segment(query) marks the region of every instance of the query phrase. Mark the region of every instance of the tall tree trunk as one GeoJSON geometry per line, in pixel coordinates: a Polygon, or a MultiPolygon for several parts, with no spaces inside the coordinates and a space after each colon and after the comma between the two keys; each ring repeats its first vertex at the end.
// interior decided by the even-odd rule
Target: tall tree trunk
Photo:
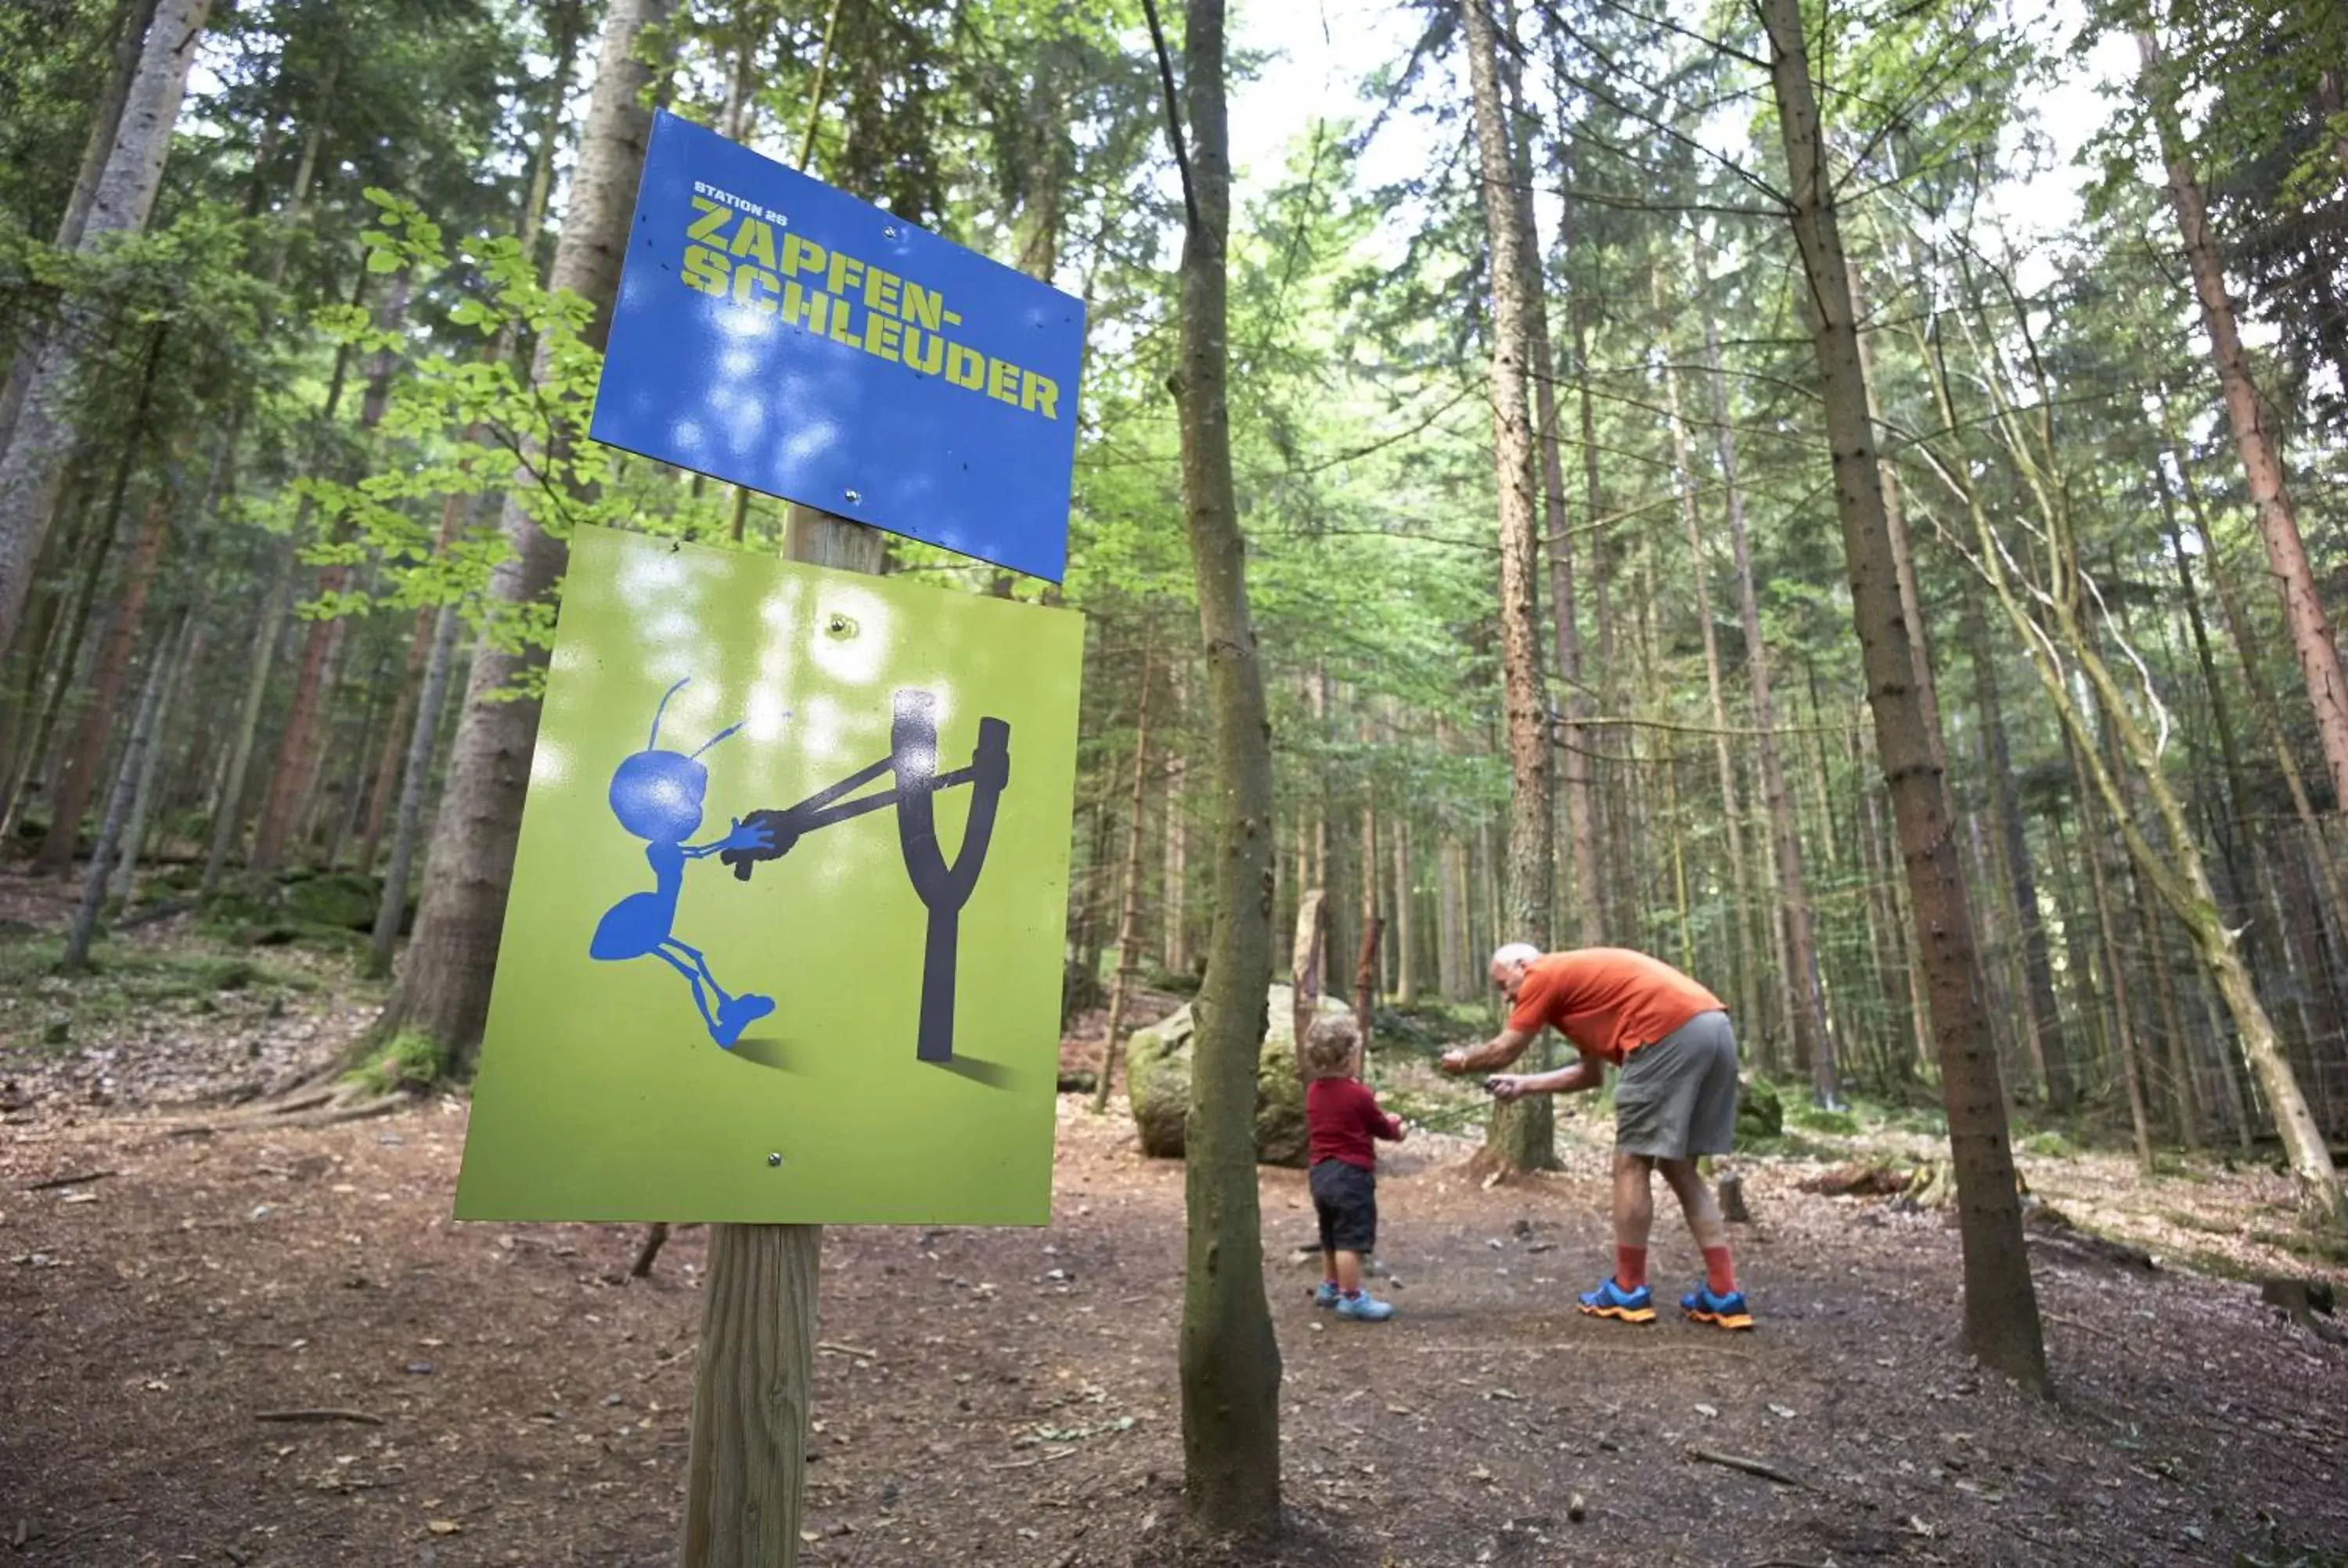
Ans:
{"type": "Polygon", "coordinates": [[[1123,858],[1117,942],[1117,966],[1112,983],[1104,1029],[1102,1062],[1092,1105],[1096,1112],[1106,1112],[1117,1064],[1120,1033],[1138,965],[1139,924],[1142,897],[1141,873],[1149,760],[1149,710],[1153,669],[1153,640],[1145,629],[1131,783],[1128,795],[1126,850],[1123,858]]]}
{"type": "MultiPolygon", "coordinates": [[[[534,263],[549,195],[564,100],[570,87],[584,20],[581,0],[551,0],[548,9],[555,59],[538,108],[530,173],[518,220],[517,237],[523,255],[534,263]]],[[[408,701],[433,652],[441,617],[432,609],[418,610],[411,632],[410,650],[400,704],[395,708],[378,762],[358,864],[362,871],[373,868],[386,823],[388,804],[400,783],[412,738],[408,701]]],[[[474,502],[464,495],[446,497],[435,546],[436,555],[446,550],[474,502]]],[[[485,358],[487,364],[502,364],[515,356],[516,333],[510,321],[497,334],[485,358]]],[[[478,425],[465,434],[469,446],[479,434],[478,425]]],[[[422,711],[431,713],[436,705],[427,701],[422,711]]]]}
{"type": "MultiPolygon", "coordinates": [[[[1601,871],[1596,800],[1591,776],[1589,733],[1581,723],[1588,714],[1575,586],[1574,556],[1565,497],[1555,384],[1557,359],[1552,344],[1540,272],[1542,258],[1531,191],[1530,160],[1520,137],[1511,137],[1511,157],[1518,174],[1508,187],[1521,238],[1524,340],[1522,364],[1530,367],[1552,603],[1552,630],[1564,720],[1559,734],[1560,765],[1572,874],[1572,906],[1578,942],[1584,947],[1602,945],[1606,941],[1605,886],[1601,871]]],[[[1514,87],[1513,54],[1501,59],[1514,87]]]]}
{"type": "MultiPolygon", "coordinates": [[[[350,628],[345,615],[314,618],[309,623],[285,724],[281,733],[278,753],[258,825],[250,863],[254,868],[273,870],[283,862],[289,836],[299,832],[304,805],[316,785],[326,709],[331,692],[329,671],[336,666],[350,628]]],[[[376,356],[362,401],[359,432],[362,438],[378,426],[388,408],[390,379],[397,365],[396,356],[386,349],[376,356]]],[[[404,320],[411,284],[407,272],[395,275],[377,323],[386,331],[397,331],[404,320]]],[[[321,570],[316,587],[322,600],[341,594],[350,585],[351,567],[339,561],[321,570]]],[[[325,530],[330,543],[341,535],[339,519],[325,530]]],[[[330,405],[323,421],[330,425],[334,415],[330,405]]]]}
{"type": "Polygon", "coordinates": [[[110,878],[111,860],[120,839],[146,751],[152,743],[153,727],[169,662],[167,651],[179,636],[176,624],[155,641],[128,740],[103,815],[91,861],[85,876],[81,898],[67,936],[58,968],[67,974],[87,970],[89,952],[110,878]]]}
{"type": "Polygon", "coordinates": [[[1456,825],[1447,813],[1437,814],[1437,983],[1444,999],[1455,1002],[1468,1000],[1472,993],[1469,979],[1468,883],[1468,856],[1456,825]]]}
{"type": "Polygon", "coordinates": [[[2177,123],[2173,95],[2162,85],[2158,47],[2148,34],[2137,35],[2146,91],[2168,177],[2168,187],[2247,487],[2284,610],[2333,784],[2334,812],[2348,813],[2348,680],[2304,551],[2279,447],[2271,435],[2238,331],[2235,308],[2227,290],[2219,242],[2210,226],[2202,193],[2177,123]]]}
{"type": "Polygon", "coordinates": [[[1396,963],[1393,999],[1397,1009],[1411,1009],[1418,999],[1418,953],[1419,928],[1408,814],[1397,811],[1390,835],[1391,847],[1395,943],[1396,963]]]}
{"type": "Polygon", "coordinates": [[[2198,1089],[2187,1056],[2187,1041],[2176,997],[2173,975],[2168,962],[2166,933],[2153,896],[2140,866],[2131,860],[2129,866],[2137,921],[2149,956],[2156,1003],[2165,1040],[2168,1087],[2168,1119],[2184,1148],[2200,1149],[2202,1114],[2198,1089]]]}
{"type": "Polygon", "coordinates": [[[36,874],[64,876],[70,872],[78,846],[81,820],[101,771],[108,738],[116,724],[131,656],[142,629],[140,620],[170,531],[174,494],[160,487],[148,503],[146,514],[118,588],[119,599],[93,668],[88,696],[53,799],[50,830],[33,866],[36,874]]]}
{"type": "MultiPolygon", "coordinates": [[[[2143,1084],[2142,1058],[2125,955],[2127,944],[2120,925],[2118,907],[2109,887],[2108,842],[2100,830],[2080,745],[2070,745],[2071,764],[2080,801],[2081,852],[2088,875],[2106,993],[2112,1005],[2114,1063],[2123,1086],[2139,1173],[2151,1173],[2152,1153],[2147,1107],[2143,1084]]],[[[2116,831],[2126,835],[2130,825],[2121,821],[2116,831]]]]}
{"type": "MultiPolygon", "coordinates": [[[[1512,194],[1518,180],[1498,69],[1499,40],[1489,0],[1468,0],[1462,9],[1473,98],[1477,163],[1491,263],[1492,298],[1490,395],[1499,517],[1501,669],[1511,777],[1506,895],[1509,939],[1545,948],[1550,939],[1554,821],[1550,798],[1549,707],[1538,647],[1535,594],[1537,548],[1525,354],[1529,337],[1531,297],[1540,287],[1537,258],[1526,255],[1526,232],[1512,194]]],[[[1494,1109],[1485,1149],[1500,1169],[1519,1171],[1556,1167],[1550,1097],[1535,1095],[1494,1109]]]]}
{"type": "Polygon", "coordinates": [[[1164,855],[1164,916],[1165,961],[1169,975],[1181,976],[1190,973],[1192,958],[1189,937],[1187,896],[1189,835],[1185,800],[1189,763],[1186,757],[1169,758],[1166,796],[1163,807],[1164,855]]]}
{"type": "MultiPolygon", "coordinates": [[[[1725,374],[1721,363],[1717,328],[1707,303],[1704,323],[1707,361],[1713,389],[1715,436],[1724,482],[1759,765],[1776,861],[1775,886],[1782,912],[1787,950],[1782,981],[1793,992],[1793,1042],[1797,1062],[1809,1071],[1817,1102],[1829,1106],[1839,1102],[1833,1041],[1826,1021],[1819,987],[1815,937],[1795,804],[1788,790],[1778,746],[1767,650],[1761,630],[1725,374]]],[[[1917,730],[1936,755],[1939,740],[1921,728],[1930,715],[1921,715],[1917,730]]]]}
{"type": "Polygon", "coordinates": [[[224,755],[224,769],[209,827],[209,840],[200,897],[209,900],[216,891],[228,861],[242,838],[246,785],[279,642],[283,641],[296,567],[294,546],[290,538],[276,544],[271,553],[276,558],[270,589],[263,606],[234,736],[224,755]]]}
{"type": "Polygon", "coordinates": [[[391,851],[371,940],[367,973],[376,979],[392,973],[393,956],[405,912],[413,858],[422,826],[422,810],[462,616],[459,605],[451,603],[435,611],[435,626],[422,692],[411,718],[391,851]]]}
{"type": "MultiPolygon", "coordinates": [[[[97,306],[75,300],[25,353],[29,364],[19,409],[0,462],[0,650],[12,646],[44,542],[53,521],[62,476],[77,436],[70,407],[84,354],[96,323],[97,306]]],[[[140,61],[120,114],[118,129],[89,206],[77,250],[91,252],[119,234],[143,231],[154,203],[191,61],[212,0],[161,0],[143,42],[140,61]]]]}
{"type": "MultiPolygon", "coordinates": [[[[1279,1393],[1282,1363],[1265,1301],[1253,1128],[1260,1045],[1265,1034],[1273,953],[1271,896],[1274,788],[1261,656],[1250,610],[1231,457],[1227,384],[1230,194],[1224,0],[1187,0],[1182,60],[1190,141],[1185,190],[1189,209],[1179,267],[1180,334],[1177,380],[1186,518],[1210,686],[1218,805],[1213,911],[1206,979],[1197,998],[1185,1186],[1188,1238],[1179,1348],[1187,1520],[1200,1537],[1272,1535],[1280,1521],[1279,1393]]],[[[1162,41],[1159,44],[1178,153],[1182,143],[1162,41]]]]}
{"type": "Polygon", "coordinates": [[[1982,1004],[1972,919],[1936,738],[1927,734],[1911,640],[1921,632],[1904,614],[1894,565],[1838,229],[1798,0],[1760,0],[1770,45],[1773,87],[1788,166],[1792,223],[1808,283],[1839,517],[1879,754],[1891,794],[1930,989],[1959,1196],[1967,1347],[1984,1362],[2038,1392],[2049,1389],[2043,1337],[2024,1243],[1995,1046],[1982,1004]]]}
{"type": "Polygon", "coordinates": [[[2061,1115],[2070,1111],[2076,1093],[2070,1050],[2063,1036],[2060,1014],[2053,992],[2053,969],[2021,812],[2018,805],[1993,648],[1979,591],[1964,595],[1964,622],[1974,674],[1988,794],[2005,856],[2009,897],[2022,942],[2026,983],[2024,991],[2024,1021],[2028,1049],[2050,1111],[2061,1115]]]}
{"type": "MultiPolygon", "coordinates": [[[[428,860],[425,896],[406,965],[376,1030],[385,1036],[406,1026],[419,1029],[440,1044],[456,1072],[469,1071],[479,1047],[496,958],[539,710],[536,701],[513,698],[515,678],[545,657],[542,648],[512,652],[490,640],[476,651],[428,860]]],[[[633,195],[649,133],[650,115],[640,100],[652,74],[638,50],[641,34],[666,19],[675,0],[613,0],[606,11],[594,89],[572,173],[569,205],[551,274],[550,286],[582,295],[595,313],[582,340],[600,351],[606,337],[633,195]]],[[[492,572],[489,591],[492,611],[510,614],[542,599],[561,573],[568,550],[539,528],[520,496],[508,496],[500,522],[509,552],[492,572]]],[[[551,335],[541,341],[532,379],[543,380],[555,345],[551,335]]]]}
{"type": "Polygon", "coordinates": [[[142,751],[129,815],[121,835],[106,898],[117,908],[129,907],[136,888],[136,874],[153,815],[170,718],[201,654],[203,639],[195,615],[183,614],[180,632],[166,655],[165,683],[149,739],[142,751]]]}
{"type": "MultiPolygon", "coordinates": [[[[1750,914],[1753,905],[1745,845],[1743,815],[1732,752],[1717,633],[1711,599],[1709,561],[1701,527],[1696,482],[1682,407],[1678,377],[1667,341],[1664,351],[1664,383],[1676,485],[1690,557],[1690,574],[1704,657],[1708,708],[1712,723],[1715,774],[1725,835],[1732,903],[1729,923],[1733,936],[1738,1021],[1750,1029],[1760,1020],[1760,964],[1752,941],[1750,914]]],[[[1661,332],[1665,308],[1660,270],[1655,275],[1654,302],[1661,332]]]]}

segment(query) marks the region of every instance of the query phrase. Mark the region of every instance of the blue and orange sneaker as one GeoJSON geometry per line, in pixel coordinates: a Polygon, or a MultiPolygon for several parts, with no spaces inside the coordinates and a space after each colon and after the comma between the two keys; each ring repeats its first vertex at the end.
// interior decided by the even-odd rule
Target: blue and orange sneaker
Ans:
{"type": "Polygon", "coordinates": [[[1341,1317],[1364,1321],[1383,1322],[1393,1317],[1395,1309],[1390,1303],[1375,1298],[1365,1290],[1350,1296],[1341,1295],[1334,1305],[1334,1313],[1341,1317]]]}
{"type": "Polygon", "coordinates": [[[1715,1295],[1704,1284],[1681,1297],[1683,1313],[1694,1321],[1714,1325],[1725,1329],[1744,1330],[1753,1327],[1753,1319],[1742,1291],[1732,1291],[1725,1295],[1715,1295]]]}
{"type": "Polygon", "coordinates": [[[1612,1318],[1633,1324],[1652,1322],[1655,1317],[1651,1289],[1643,1284],[1634,1290],[1623,1291],[1611,1276],[1596,1290],[1578,1295],[1579,1310],[1584,1314],[1612,1318]]]}
{"type": "Polygon", "coordinates": [[[1313,1305],[1317,1307],[1326,1308],[1335,1307],[1343,1297],[1343,1290],[1333,1281],[1323,1280],[1312,1294],[1313,1305]]]}

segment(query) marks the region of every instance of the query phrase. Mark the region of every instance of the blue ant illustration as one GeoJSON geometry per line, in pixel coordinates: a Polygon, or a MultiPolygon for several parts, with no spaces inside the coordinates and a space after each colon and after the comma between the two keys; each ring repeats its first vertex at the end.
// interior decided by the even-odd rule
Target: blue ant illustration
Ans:
{"type": "Polygon", "coordinates": [[[736,818],[725,837],[697,845],[685,841],[701,826],[708,774],[699,756],[743,727],[738,723],[717,733],[690,755],[657,748],[660,721],[669,700],[690,681],[686,676],[668,689],[656,711],[646,749],[623,759],[613,777],[607,795],[613,814],[625,832],[648,843],[645,855],[654,875],[655,889],[629,895],[609,909],[599,921],[589,948],[591,958],[609,962],[656,956],[685,977],[713,1041],[729,1050],[751,1022],[774,1011],[773,999],[751,992],[730,995],[719,985],[701,951],[673,934],[685,862],[726,851],[761,851],[770,846],[769,828],[757,823],[747,827],[736,818]]]}

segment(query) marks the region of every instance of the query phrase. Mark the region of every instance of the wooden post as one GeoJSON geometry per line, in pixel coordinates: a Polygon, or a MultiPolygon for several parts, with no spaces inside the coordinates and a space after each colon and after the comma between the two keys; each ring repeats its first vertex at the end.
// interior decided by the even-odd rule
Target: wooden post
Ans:
{"type": "MultiPolygon", "coordinates": [[[[713,1225],[692,1419],[682,1568],[794,1568],[798,1553],[817,1322],[821,1225],[713,1225]]],[[[791,560],[878,575],[884,540],[878,531],[794,504],[789,510],[788,556],[791,560]]]]}
{"type": "Polygon", "coordinates": [[[1303,1077],[1302,1053],[1308,1030],[1317,1012],[1323,980],[1322,974],[1326,931],[1326,896],[1323,888],[1310,887],[1301,891],[1292,951],[1292,1023],[1300,1075],[1303,1077]]]}
{"type": "Polygon", "coordinates": [[[1384,927],[1384,917],[1374,914],[1366,917],[1355,970],[1354,1001],[1355,1017],[1365,1043],[1370,1036],[1372,1009],[1378,989],[1378,959],[1384,927]]]}

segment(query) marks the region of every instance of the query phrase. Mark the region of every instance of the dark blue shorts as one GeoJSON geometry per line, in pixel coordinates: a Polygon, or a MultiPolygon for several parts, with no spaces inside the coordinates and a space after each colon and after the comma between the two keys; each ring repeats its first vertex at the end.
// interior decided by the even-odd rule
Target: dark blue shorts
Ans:
{"type": "Polygon", "coordinates": [[[1375,1174],[1339,1159],[1323,1159],[1312,1166],[1308,1182],[1318,1218],[1323,1250],[1368,1254],[1375,1251],[1377,1225],[1375,1174]]]}

